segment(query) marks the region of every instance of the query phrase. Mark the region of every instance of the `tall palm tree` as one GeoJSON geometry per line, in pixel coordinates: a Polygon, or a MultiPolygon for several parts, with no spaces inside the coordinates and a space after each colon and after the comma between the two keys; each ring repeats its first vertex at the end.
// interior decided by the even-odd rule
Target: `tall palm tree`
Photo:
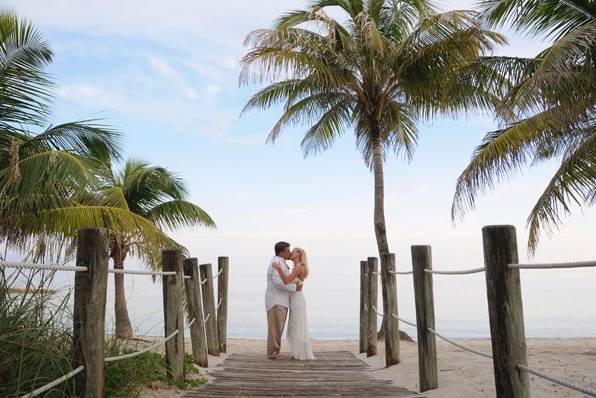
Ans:
{"type": "Polygon", "coordinates": [[[596,202],[596,2],[587,0],[483,0],[479,2],[483,16],[494,25],[511,24],[519,31],[546,35],[553,43],[534,58],[486,57],[477,76],[482,85],[499,85],[505,94],[497,107],[497,113],[503,128],[487,133],[457,182],[452,212],[453,217],[463,216],[467,210],[474,207],[476,196],[528,164],[532,166],[547,159],[560,159],[560,165],[535,203],[527,220],[529,231],[528,247],[531,253],[535,251],[542,231],[549,233],[562,222],[562,215],[571,212],[572,205],[589,206],[596,202]]]}
{"type": "Polygon", "coordinates": [[[464,111],[473,107],[490,107],[497,100],[491,92],[476,89],[473,79],[459,78],[483,54],[504,41],[501,35],[484,30],[471,11],[438,12],[430,0],[317,0],[309,8],[290,12],[282,16],[272,29],[256,30],[248,35],[246,42],[251,48],[241,61],[241,83],[272,82],[250,99],[244,110],[265,109],[278,104],[283,105],[283,114],[271,130],[268,141],[275,142],[286,126],[303,123],[310,125],[301,143],[305,155],[329,149],[336,139],[353,128],[357,147],[374,176],[374,228],[379,255],[390,252],[385,223],[383,162],[390,153],[401,154],[409,160],[412,156],[418,135],[418,122],[438,114],[464,111]],[[342,12],[341,20],[331,17],[328,9],[335,14],[342,12]]]}
{"type": "MultiPolygon", "coordinates": [[[[141,160],[129,159],[120,170],[114,171],[110,162],[101,162],[95,170],[98,177],[97,185],[87,200],[112,208],[117,208],[134,214],[147,220],[161,230],[166,229],[171,230],[182,227],[195,226],[215,227],[215,223],[207,213],[196,205],[186,200],[187,190],[184,181],[176,174],[165,168],[151,165],[141,160]]],[[[154,241],[138,231],[131,231],[112,235],[110,253],[115,269],[123,269],[126,258],[130,255],[137,257],[154,269],[160,268],[160,245],[156,246],[154,241]]],[[[132,338],[133,332],[128,315],[124,287],[124,275],[115,273],[115,300],[116,334],[117,338],[132,338]]],[[[171,240],[170,246],[177,244],[171,240]]]]}

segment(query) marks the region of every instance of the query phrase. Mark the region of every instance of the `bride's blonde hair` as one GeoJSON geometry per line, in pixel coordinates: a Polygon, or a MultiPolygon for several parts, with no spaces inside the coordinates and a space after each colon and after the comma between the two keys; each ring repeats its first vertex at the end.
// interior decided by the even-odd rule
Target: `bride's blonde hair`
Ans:
{"type": "Polygon", "coordinates": [[[308,276],[309,272],[308,262],[308,258],[306,253],[304,249],[297,247],[296,247],[293,249],[300,253],[301,257],[301,261],[305,271],[304,272],[304,278],[305,280],[308,276]]]}

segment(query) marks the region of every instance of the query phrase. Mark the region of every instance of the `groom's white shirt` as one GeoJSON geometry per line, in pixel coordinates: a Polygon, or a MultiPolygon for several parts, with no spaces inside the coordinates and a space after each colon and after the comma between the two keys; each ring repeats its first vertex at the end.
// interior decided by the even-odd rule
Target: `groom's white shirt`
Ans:
{"type": "Polygon", "coordinates": [[[285,284],[277,271],[273,266],[275,263],[279,263],[283,272],[287,275],[289,274],[289,270],[284,259],[278,256],[274,256],[271,261],[267,273],[267,286],[265,296],[265,303],[266,311],[268,311],[277,305],[289,308],[289,292],[296,292],[296,284],[293,283],[289,284],[285,284]]]}

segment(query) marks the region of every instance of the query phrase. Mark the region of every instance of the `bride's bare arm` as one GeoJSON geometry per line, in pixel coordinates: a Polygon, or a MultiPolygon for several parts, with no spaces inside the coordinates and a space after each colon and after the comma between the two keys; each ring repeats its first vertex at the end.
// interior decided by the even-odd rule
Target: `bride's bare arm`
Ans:
{"type": "Polygon", "coordinates": [[[288,275],[285,274],[282,270],[281,265],[276,263],[273,266],[277,271],[285,285],[293,282],[303,269],[302,265],[298,265],[293,268],[292,272],[288,275]]]}

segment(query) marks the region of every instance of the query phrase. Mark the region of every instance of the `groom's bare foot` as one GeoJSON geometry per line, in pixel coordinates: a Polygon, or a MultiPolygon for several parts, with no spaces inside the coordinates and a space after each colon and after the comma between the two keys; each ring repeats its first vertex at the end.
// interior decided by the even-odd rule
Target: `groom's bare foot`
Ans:
{"type": "Polygon", "coordinates": [[[289,358],[283,355],[279,354],[275,356],[270,358],[270,359],[275,360],[288,360],[289,358]]]}

